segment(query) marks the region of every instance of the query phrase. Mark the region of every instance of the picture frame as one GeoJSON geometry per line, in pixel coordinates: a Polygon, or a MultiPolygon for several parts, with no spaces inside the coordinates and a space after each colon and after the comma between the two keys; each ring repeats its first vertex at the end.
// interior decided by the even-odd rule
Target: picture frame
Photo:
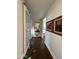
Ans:
{"type": "Polygon", "coordinates": [[[62,35],[62,16],[60,16],[54,19],[54,28],[53,32],[59,35],[62,35]]]}
{"type": "Polygon", "coordinates": [[[46,30],[50,32],[52,32],[52,21],[48,21],[46,24],[46,30]]]}
{"type": "Polygon", "coordinates": [[[57,17],[52,20],[47,22],[46,25],[46,30],[50,32],[54,33],[58,35],[61,35],[62,37],[62,16],[58,16],[60,17],[57,17]]]}

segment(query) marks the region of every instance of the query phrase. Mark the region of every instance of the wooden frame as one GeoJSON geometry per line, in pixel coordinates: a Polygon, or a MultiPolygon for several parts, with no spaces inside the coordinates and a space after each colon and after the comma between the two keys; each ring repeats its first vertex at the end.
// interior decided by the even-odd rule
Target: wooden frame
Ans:
{"type": "Polygon", "coordinates": [[[62,35],[62,16],[58,16],[60,17],[56,17],[56,18],[52,20],[47,22],[46,25],[47,23],[46,27],[47,31],[54,33],[58,35],[62,35]]]}
{"type": "Polygon", "coordinates": [[[55,19],[54,22],[54,33],[61,35],[62,35],[62,17],[59,17],[55,19]]]}
{"type": "Polygon", "coordinates": [[[46,30],[52,32],[52,21],[48,21],[46,24],[46,30]]]}

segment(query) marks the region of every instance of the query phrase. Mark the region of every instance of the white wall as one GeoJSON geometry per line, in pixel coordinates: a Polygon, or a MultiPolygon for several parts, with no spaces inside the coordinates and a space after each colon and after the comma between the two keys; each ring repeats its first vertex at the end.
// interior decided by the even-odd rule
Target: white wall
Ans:
{"type": "Polygon", "coordinates": [[[28,46],[30,42],[31,37],[32,37],[31,33],[32,23],[32,18],[31,18],[29,13],[26,7],[23,5],[22,0],[18,0],[17,3],[17,59],[23,59],[23,57],[25,53],[29,46],[28,46]],[[27,30],[28,29],[30,30],[27,30]]]}
{"type": "Polygon", "coordinates": [[[17,5],[18,3],[17,8],[17,59],[20,59],[22,57],[23,53],[23,33],[24,35],[23,30],[23,16],[24,18],[23,13],[23,9],[22,0],[17,0],[17,5]]]}
{"type": "MultiPolygon", "coordinates": [[[[46,44],[50,52],[54,58],[58,59],[62,59],[62,36],[57,35],[53,33],[47,31],[46,34],[45,40],[45,44],[46,44]]],[[[54,2],[48,12],[46,18],[48,19],[45,21],[49,21],[61,15],[62,15],[62,1],[61,0],[58,0],[54,1],[54,2]]]]}

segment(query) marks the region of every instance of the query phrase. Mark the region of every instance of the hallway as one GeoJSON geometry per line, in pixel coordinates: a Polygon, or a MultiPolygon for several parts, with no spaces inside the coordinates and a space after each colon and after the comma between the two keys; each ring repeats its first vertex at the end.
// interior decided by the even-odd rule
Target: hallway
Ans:
{"type": "Polygon", "coordinates": [[[17,51],[17,59],[62,59],[62,33],[61,29],[62,27],[61,28],[62,22],[62,18],[59,17],[62,16],[62,0],[18,0],[18,28],[17,32],[18,30],[18,34],[17,43],[18,41],[17,48],[18,48],[17,51]],[[60,33],[61,35],[59,35],[60,33]],[[28,58],[29,57],[31,58],[28,58]]]}
{"type": "MultiPolygon", "coordinates": [[[[44,43],[44,42],[41,37],[32,37],[31,41],[30,42],[30,47],[27,51],[26,56],[27,54],[30,58],[31,56],[31,59],[53,59],[45,44],[44,43]]],[[[24,59],[27,59],[25,55],[24,59]]]]}

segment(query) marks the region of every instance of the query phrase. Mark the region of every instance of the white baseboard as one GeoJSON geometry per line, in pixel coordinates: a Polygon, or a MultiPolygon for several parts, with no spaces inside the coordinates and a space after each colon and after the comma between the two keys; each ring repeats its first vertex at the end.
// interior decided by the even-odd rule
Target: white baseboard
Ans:
{"type": "Polygon", "coordinates": [[[45,44],[48,49],[50,53],[54,59],[57,59],[53,51],[51,51],[51,50],[47,43],[45,41],[45,44]]]}
{"type": "Polygon", "coordinates": [[[24,58],[22,57],[24,57],[26,53],[28,48],[29,48],[30,42],[25,50],[24,54],[21,54],[23,55],[19,58],[22,59],[24,58]]]}
{"type": "Polygon", "coordinates": [[[23,58],[25,54],[23,54],[20,59],[24,59],[23,58]]]}
{"type": "MultiPolygon", "coordinates": [[[[26,52],[23,53],[25,54],[21,54],[23,55],[19,58],[22,59],[23,59],[24,55],[25,57],[26,52]]],[[[26,50],[27,52],[27,49],[26,50]]]]}

